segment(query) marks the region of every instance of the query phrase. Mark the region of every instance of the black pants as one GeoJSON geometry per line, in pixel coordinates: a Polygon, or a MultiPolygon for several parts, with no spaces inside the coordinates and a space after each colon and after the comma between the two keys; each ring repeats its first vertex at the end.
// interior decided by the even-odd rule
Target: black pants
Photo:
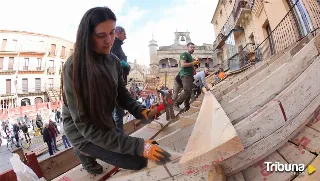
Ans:
{"type": "Polygon", "coordinates": [[[25,138],[28,143],[27,135],[30,141],[30,139],[31,139],[28,132],[26,133],[24,133],[25,138]]]}
{"type": "Polygon", "coordinates": [[[50,142],[46,142],[46,144],[47,144],[50,156],[53,155],[52,143],[50,142]]]}
{"type": "Polygon", "coordinates": [[[100,147],[91,143],[89,143],[80,151],[84,153],[91,156],[91,157],[99,159],[107,163],[120,168],[132,170],[139,170],[147,166],[147,159],[143,157],[124,154],[113,152],[100,147]]]}

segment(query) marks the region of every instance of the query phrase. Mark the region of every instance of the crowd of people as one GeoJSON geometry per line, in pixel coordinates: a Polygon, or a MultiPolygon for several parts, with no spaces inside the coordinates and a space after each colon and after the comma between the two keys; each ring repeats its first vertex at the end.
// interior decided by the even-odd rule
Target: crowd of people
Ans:
{"type": "Polygon", "coordinates": [[[49,113],[49,118],[44,120],[41,113],[37,113],[35,120],[33,119],[30,121],[29,117],[25,114],[23,119],[14,120],[9,117],[8,120],[2,121],[1,126],[2,124],[2,131],[4,134],[3,138],[6,139],[14,138],[13,140],[17,148],[21,147],[20,146],[20,141],[21,141],[19,136],[20,132],[22,132],[27,143],[31,142],[31,136],[34,136],[35,132],[39,131],[43,138],[43,140],[47,145],[50,156],[54,154],[55,152],[59,150],[56,143],[56,139],[59,134],[62,135],[63,142],[66,149],[72,146],[71,145],[64,133],[62,122],[61,111],[57,109],[49,113]],[[30,128],[33,131],[29,131],[30,128]],[[30,133],[34,134],[30,136],[30,133]]]}

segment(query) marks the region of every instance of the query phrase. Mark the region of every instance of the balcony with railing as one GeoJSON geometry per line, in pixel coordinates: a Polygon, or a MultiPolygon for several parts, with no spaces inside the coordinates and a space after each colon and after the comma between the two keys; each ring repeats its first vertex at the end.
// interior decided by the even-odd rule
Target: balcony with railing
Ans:
{"type": "Polygon", "coordinates": [[[33,87],[26,87],[18,88],[16,91],[17,94],[19,95],[34,94],[43,94],[46,90],[44,86],[37,86],[33,87]]]}
{"type": "Polygon", "coordinates": [[[18,70],[20,74],[32,73],[36,74],[38,73],[42,73],[40,74],[44,73],[45,70],[44,67],[34,66],[19,66],[19,69],[18,70]]]}
{"type": "Polygon", "coordinates": [[[255,54],[255,44],[253,43],[247,43],[244,48],[243,48],[237,53],[231,57],[226,61],[228,61],[229,69],[230,71],[234,71],[243,68],[241,67],[246,67],[247,65],[251,65],[252,63],[257,61],[257,57],[255,54]]]}
{"type": "MultiPolygon", "coordinates": [[[[299,22],[299,18],[294,10],[298,10],[302,17],[306,17],[308,12],[299,9],[300,1],[296,1],[287,13],[280,22],[274,29],[267,32],[268,34],[266,38],[259,44],[256,45],[252,44],[248,44],[240,51],[228,59],[229,70],[236,72],[250,64],[254,63],[258,61],[264,61],[281,52],[288,48],[290,46],[302,40],[303,42],[303,38],[307,36],[316,36],[320,31],[320,27],[316,27],[310,28],[309,32],[302,32],[303,26],[311,27],[307,25],[299,22]]],[[[256,4],[253,4],[253,8],[257,6],[256,4]]],[[[317,9],[320,9],[319,5],[317,9]]],[[[255,2],[260,2],[259,0],[255,2]]]]}
{"type": "Polygon", "coordinates": [[[233,17],[234,11],[232,11],[228,19],[222,28],[213,44],[213,50],[219,49],[219,48],[223,46],[225,41],[232,30],[233,30],[234,26],[234,15],[233,17]]]}
{"type": "Polygon", "coordinates": [[[235,25],[241,26],[242,22],[247,22],[251,14],[251,11],[250,2],[246,0],[237,0],[234,7],[234,14],[233,14],[235,22],[235,25]]]}

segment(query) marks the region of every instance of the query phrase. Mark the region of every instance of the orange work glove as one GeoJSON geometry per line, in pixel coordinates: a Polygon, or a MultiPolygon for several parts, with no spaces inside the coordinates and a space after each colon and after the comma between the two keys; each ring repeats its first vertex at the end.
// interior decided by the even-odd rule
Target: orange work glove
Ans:
{"type": "Polygon", "coordinates": [[[193,65],[197,65],[201,63],[200,62],[199,60],[195,60],[194,62],[193,60],[193,65]]]}
{"type": "Polygon", "coordinates": [[[169,158],[171,155],[169,153],[164,150],[163,150],[154,144],[159,144],[156,141],[152,140],[147,140],[145,141],[144,142],[144,146],[143,157],[158,162],[162,162],[160,163],[164,164],[171,161],[170,160],[169,158]]]}
{"type": "Polygon", "coordinates": [[[156,117],[156,116],[158,113],[157,109],[156,108],[154,109],[146,109],[141,112],[142,117],[141,120],[143,124],[147,124],[153,121],[156,117]]]}

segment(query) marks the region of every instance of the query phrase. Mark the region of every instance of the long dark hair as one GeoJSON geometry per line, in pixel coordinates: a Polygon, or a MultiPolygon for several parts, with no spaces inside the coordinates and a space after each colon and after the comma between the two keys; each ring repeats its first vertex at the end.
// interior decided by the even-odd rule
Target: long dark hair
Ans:
{"type": "Polygon", "coordinates": [[[96,26],[101,23],[108,20],[112,20],[116,21],[116,16],[108,7],[96,7],[87,11],[80,22],[77,34],[74,52],[72,59],[73,61],[73,85],[75,93],[76,101],[81,121],[89,122],[89,121],[94,123],[98,126],[104,127],[103,123],[106,119],[107,112],[112,112],[114,108],[116,96],[116,83],[112,76],[103,63],[102,56],[98,56],[92,47],[92,35],[96,26]]]}

